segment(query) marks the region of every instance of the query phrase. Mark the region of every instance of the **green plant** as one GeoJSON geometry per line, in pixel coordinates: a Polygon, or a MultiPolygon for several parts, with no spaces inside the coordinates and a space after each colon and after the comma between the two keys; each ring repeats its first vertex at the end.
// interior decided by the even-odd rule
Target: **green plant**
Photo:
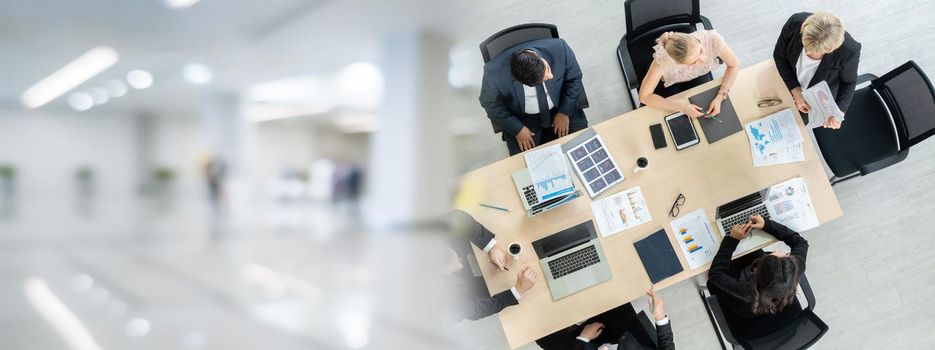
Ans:
{"type": "Polygon", "coordinates": [[[93,178],[94,174],[93,170],[89,167],[83,167],[79,168],[76,174],[78,179],[85,180],[90,180],[93,178]]]}
{"type": "Polygon", "coordinates": [[[0,178],[7,178],[9,179],[14,178],[16,174],[16,170],[14,166],[10,165],[0,165],[0,178]]]}
{"type": "Polygon", "coordinates": [[[169,182],[175,178],[175,174],[173,170],[168,168],[156,168],[153,173],[154,178],[158,181],[169,182]]]}

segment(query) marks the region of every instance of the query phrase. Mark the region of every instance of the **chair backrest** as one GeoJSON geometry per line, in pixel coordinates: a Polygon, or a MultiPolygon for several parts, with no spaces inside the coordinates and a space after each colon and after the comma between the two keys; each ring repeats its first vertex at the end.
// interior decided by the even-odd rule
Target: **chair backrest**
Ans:
{"type": "Polygon", "coordinates": [[[816,315],[810,309],[805,309],[793,320],[787,323],[781,328],[773,331],[763,336],[755,338],[741,340],[740,345],[747,349],[807,349],[816,343],[829,329],[828,325],[826,324],[816,315]]]}
{"type": "Polygon", "coordinates": [[[557,26],[551,24],[539,23],[529,23],[514,26],[503,30],[494,34],[480,44],[479,47],[485,63],[486,63],[506,49],[521,43],[533,40],[547,38],[559,38],[557,26]]]}
{"type": "Polygon", "coordinates": [[[627,0],[625,3],[626,35],[630,38],[634,38],[649,30],[670,24],[679,23],[698,23],[701,21],[699,0],[627,0]]]}
{"type": "Polygon", "coordinates": [[[909,61],[877,79],[873,80],[871,84],[884,100],[893,117],[901,150],[906,149],[918,143],[935,134],[935,90],[927,76],[914,61],[909,61]]]}

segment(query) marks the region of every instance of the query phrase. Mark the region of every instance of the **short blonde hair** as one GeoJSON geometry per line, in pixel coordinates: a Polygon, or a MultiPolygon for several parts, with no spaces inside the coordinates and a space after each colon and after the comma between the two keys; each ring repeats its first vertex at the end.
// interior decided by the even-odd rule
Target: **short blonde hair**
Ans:
{"type": "Polygon", "coordinates": [[[678,32],[665,32],[657,39],[657,43],[661,45],[665,49],[669,56],[679,63],[683,63],[689,54],[689,50],[694,47],[693,45],[698,43],[690,35],[678,32]]]}
{"type": "Polygon", "coordinates": [[[826,12],[816,12],[805,19],[801,27],[802,39],[803,45],[807,52],[814,53],[829,53],[840,47],[844,43],[845,30],[840,20],[835,16],[826,12]]]}

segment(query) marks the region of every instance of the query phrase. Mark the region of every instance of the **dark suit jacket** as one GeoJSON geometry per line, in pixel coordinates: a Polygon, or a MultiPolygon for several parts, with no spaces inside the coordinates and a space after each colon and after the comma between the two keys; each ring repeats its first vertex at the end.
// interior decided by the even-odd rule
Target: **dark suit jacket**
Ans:
{"type": "MultiPolygon", "coordinates": [[[[671,322],[662,326],[656,326],[656,347],[648,347],[640,343],[632,336],[627,334],[622,337],[618,343],[618,350],[675,350],[673,331],[672,333],[671,322]]],[[[597,344],[590,342],[586,343],[579,340],[575,342],[573,350],[597,350],[601,344],[597,344]]]]}
{"type": "MultiPolygon", "coordinates": [[[[854,93],[858,76],[857,71],[859,62],[861,45],[849,33],[845,33],[845,39],[841,47],[823,57],[812,79],[803,90],[823,80],[827,82],[831,92],[840,110],[846,112],[854,93]]],[[[774,49],[773,57],[778,70],[785,84],[789,90],[800,86],[795,70],[797,61],[803,50],[801,25],[811,13],[804,12],[792,15],[782,29],[774,49]]]]}
{"type": "MultiPolygon", "coordinates": [[[[488,295],[485,283],[482,278],[473,276],[470,271],[470,267],[466,266],[462,270],[455,273],[451,277],[457,289],[456,293],[460,299],[468,299],[469,303],[459,306],[458,319],[464,319],[477,320],[497,313],[505,307],[518,304],[517,300],[509,289],[492,296],[488,295]]],[[[488,230],[468,214],[460,210],[456,210],[450,214],[452,233],[452,247],[462,259],[474,253],[469,244],[473,244],[482,249],[496,236],[488,230]]]]}
{"type": "MultiPolygon", "coordinates": [[[[728,304],[733,314],[744,316],[753,316],[751,312],[752,306],[752,290],[749,281],[743,280],[740,276],[736,276],[729,273],[733,253],[740,241],[726,235],[722,241],[719,249],[713,260],[709,273],[709,282],[715,285],[732,296],[743,302],[738,305],[734,304],[728,304]]],[[[807,241],[796,232],[783,225],[767,219],[763,230],[787,244],[791,249],[790,255],[797,260],[800,268],[799,273],[800,278],[805,273],[806,257],[809,245],[807,241]]]]}
{"type": "Polygon", "coordinates": [[[550,64],[554,78],[545,82],[548,93],[558,111],[570,117],[570,126],[587,125],[583,113],[576,113],[580,110],[578,101],[582,91],[582,73],[573,51],[563,39],[548,38],[530,41],[512,47],[505,50],[484,65],[484,75],[479,100],[487,115],[495,124],[511,135],[517,135],[524,126],[520,117],[525,114],[525,96],[523,84],[513,78],[510,68],[510,57],[514,51],[533,49],[550,64]]]}

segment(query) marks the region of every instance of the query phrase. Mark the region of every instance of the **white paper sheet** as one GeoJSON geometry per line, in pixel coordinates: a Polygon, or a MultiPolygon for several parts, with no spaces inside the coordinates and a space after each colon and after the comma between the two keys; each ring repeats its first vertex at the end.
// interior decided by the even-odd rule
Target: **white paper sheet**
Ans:
{"type": "Polygon", "coordinates": [[[747,124],[744,128],[749,139],[754,166],[757,167],[801,161],[805,159],[802,145],[804,140],[792,113],[788,108],[747,124]]]}
{"type": "Polygon", "coordinates": [[[712,225],[709,221],[704,209],[698,209],[694,211],[674,220],[670,224],[672,230],[675,235],[681,249],[683,255],[688,263],[690,269],[695,269],[711,262],[716,254],[719,247],[717,243],[712,225]]]}
{"type": "Polygon", "coordinates": [[[560,145],[553,145],[526,152],[524,156],[538,199],[542,202],[574,191],[574,184],[568,169],[567,163],[564,156],[560,145]]]}
{"type": "Polygon", "coordinates": [[[637,186],[623,191],[608,197],[591,203],[594,218],[602,237],[607,237],[611,235],[647,222],[652,220],[640,187],[637,186]]]}
{"type": "Polygon", "coordinates": [[[805,100],[811,108],[809,115],[809,126],[823,124],[829,116],[833,116],[838,122],[844,122],[844,113],[839,109],[832,93],[831,93],[826,81],[822,81],[809,88],[802,91],[803,96],[805,100]]]}
{"type": "Polygon", "coordinates": [[[767,205],[771,220],[782,224],[797,232],[802,232],[817,227],[819,224],[818,219],[804,180],[800,176],[772,186],[771,186],[768,192],[767,205]]]}

